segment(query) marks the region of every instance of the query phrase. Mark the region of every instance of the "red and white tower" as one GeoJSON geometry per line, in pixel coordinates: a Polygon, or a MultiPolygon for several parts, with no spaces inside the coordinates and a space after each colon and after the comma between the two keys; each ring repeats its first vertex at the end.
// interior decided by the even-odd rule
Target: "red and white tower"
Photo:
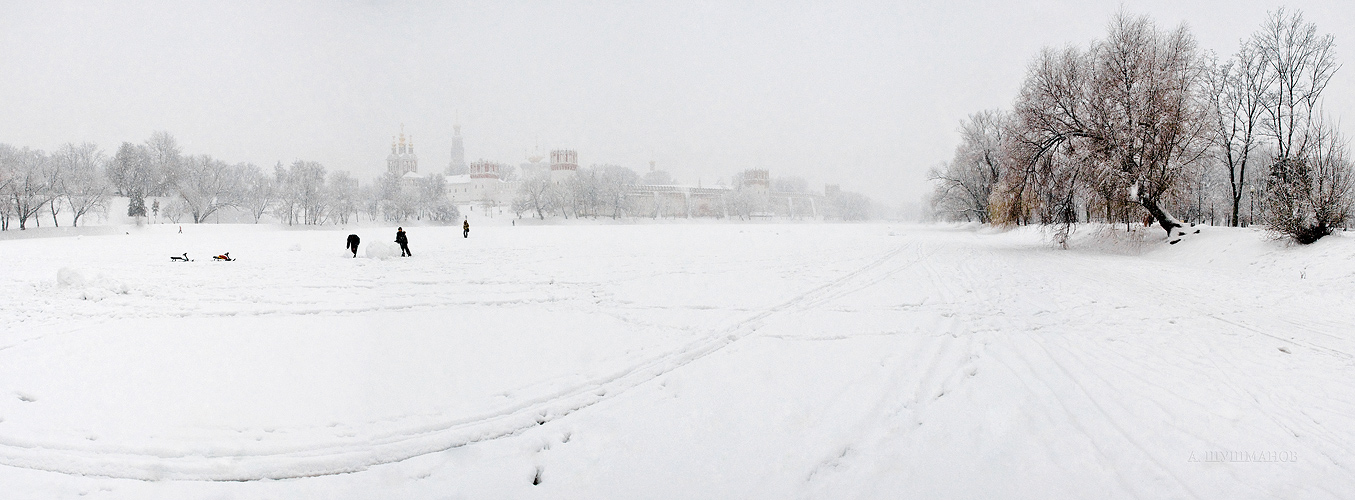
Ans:
{"type": "Polygon", "coordinates": [[[553,183],[559,184],[575,177],[578,169],[577,154],[576,150],[553,150],[551,153],[551,179],[553,183]]]}

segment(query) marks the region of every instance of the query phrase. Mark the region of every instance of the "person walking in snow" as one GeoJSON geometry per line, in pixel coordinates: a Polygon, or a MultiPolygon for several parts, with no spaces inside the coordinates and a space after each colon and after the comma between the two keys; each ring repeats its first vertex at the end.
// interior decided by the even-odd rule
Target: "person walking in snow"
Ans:
{"type": "Polygon", "coordinates": [[[468,218],[463,221],[463,238],[468,238],[470,227],[468,222],[468,218]]]}
{"type": "Polygon", "coordinates": [[[408,240],[406,234],[400,226],[397,231],[395,242],[399,244],[402,252],[401,257],[413,256],[408,247],[408,240]]]}
{"type": "Polygon", "coordinates": [[[356,256],[360,242],[359,236],[355,234],[350,234],[347,238],[346,244],[346,248],[351,249],[354,259],[356,256]]]}

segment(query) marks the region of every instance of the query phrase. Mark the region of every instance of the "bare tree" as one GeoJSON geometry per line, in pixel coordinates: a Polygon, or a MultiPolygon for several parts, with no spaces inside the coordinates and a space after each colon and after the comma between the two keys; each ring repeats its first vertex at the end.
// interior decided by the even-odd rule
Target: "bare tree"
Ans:
{"type": "Polygon", "coordinates": [[[19,222],[19,230],[26,230],[28,219],[36,217],[42,207],[54,197],[50,184],[51,178],[48,174],[48,165],[51,161],[47,154],[39,150],[7,148],[0,149],[0,168],[7,172],[9,179],[5,183],[5,192],[6,198],[19,222]]]}
{"type": "Polygon", "coordinates": [[[118,149],[105,171],[106,176],[114,189],[115,193],[120,196],[130,196],[136,184],[136,178],[143,167],[142,163],[146,162],[144,151],[135,144],[123,142],[118,149]]]}
{"type": "Polygon", "coordinates": [[[1170,235],[1183,224],[1162,205],[1165,195],[1178,185],[1186,167],[1206,159],[1211,131],[1205,96],[1205,65],[1186,27],[1161,32],[1148,18],[1119,14],[1112,20],[1106,39],[1094,43],[1086,52],[1071,47],[1060,53],[1046,49],[1032,67],[1016,104],[1014,133],[1008,152],[1014,167],[1004,171],[1000,201],[1005,221],[1022,217],[1035,205],[1046,204],[1045,212],[1063,221],[1075,221],[1079,187],[1123,186],[1127,200],[1143,207],[1170,235]]]}
{"type": "Polygon", "coordinates": [[[329,197],[332,208],[332,215],[337,218],[337,223],[347,224],[351,218],[359,212],[360,189],[358,180],[351,177],[347,171],[334,171],[329,174],[328,185],[329,197]]]}
{"type": "Polygon", "coordinates": [[[0,144],[0,230],[9,230],[10,220],[18,212],[14,204],[15,197],[14,192],[18,176],[17,167],[17,157],[19,150],[7,144],[0,144]]]}
{"type": "Polygon", "coordinates": [[[598,183],[597,199],[600,209],[605,209],[611,212],[610,216],[615,220],[630,211],[630,207],[628,193],[639,183],[640,177],[636,172],[628,168],[617,165],[605,165],[593,166],[598,183]]]}
{"type": "Polygon", "coordinates": [[[989,110],[973,114],[961,124],[961,144],[957,147],[952,160],[929,171],[929,178],[936,183],[932,198],[932,202],[937,214],[953,219],[960,218],[986,223],[992,219],[989,209],[992,192],[1001,174],[1004,143],[1006,139],[1007,115],[999,110],[989,110]]]}
{"type": "Polygon", "coordinates": [[[241,169],[206,155],[195,155],[178,160],[177,191],[194,223],[202,223],[211,215],[224,208],[236,206],[243,201],[246,190],[241,169]]]}
{"type": "Polygon", "coordinates": [[[316,225],[323,224],[328,216],[329,204],[329,194],[326,188],[326,168],[318,162],[297,160],[289,168],[287,178],[301,210],[301,217],[304,224],[309,225],[316,225]]]}
{"type": "Polygon", "coordinates": [[[1251,41],[1263,64],[1267,86],[1265,132],[1274,141],[1276,158],[1302,158],[1315,138],[1322,119],[1319,108],[1322,93],[1339,67],[1335,59],[1335,42],[1332,34],[1319,35],[1315,24],[1305,21],[1301,12],[1287,12],[1283,7],[1271,13],[1251,41]]]}
{"type": "Polygon", "coordinates": [[[419,212],[433,221],[443,223],[456,223],[460,217],[460,211],[447,196],[447,185],[445,177],[441,174],[433,174],[423,179],[419,189],[418,198],[419,212]]]}
{"type": "Polygon", "coordinates": [[[1347,141],[1332,127],[1320,122],[1309,127],[1305,133],[1305,155],[1298,157],[1279,157],[1271,168],[1264,205],[1267,226],[1277,233],[1289,237],[1301,244],[1309,244],[1329,234],[1336,228],[1344,226],[1350,218],[1355,197],[1355,180],[1347,141]]]}
{"type": "Polygon", "coordinates": [[[147,162],[145,166],[146,170],[142,175],[146,190],[144,194],[150,196],[166,196],[171,194],[174,188],[178,185],[183,163],[182,153],[175,138],[167,132],[163,131],[154,132],[144,144],[147,162]]]}
{"type": "Polygon", "coordinates": [[[41,168],[44,176],[47,178],[45,182],[48,190],[47,203],[49,213],[52,218],[54,228],[59,226],[58,215],[62,208],[58,205],[63,196],[63,190],[62,183],[66,166],[58,154],[53,154],[44,161],[41,168]]]}
{"type": "Polygon", "coordinates": [[[577,216],[581,218],[586,216],[595,218],[600,211],[603,204],[601,194],[602,188],[598,170],[594,167],[579,170],[577,174],[567,186],[573,191],[571,198],[574,202],[574,209],[577,216]]]}
{"type": "Polygon", "coordinates": [[[1334,38],[1331,34],[1319,35],[1315,24],[1304,20],[1301,12],[1287,12],[1282,8],[1271,13],[1251,41],[1257,51],[1263,54],[1268,84],[1264,128],[1272,143],[1274,153],[1263,204],[1267,223],[1271,229],[1304,244],[1314,242],[1347,222],[1351,204],[1351,168],[1345,140],[1326,121],[1321,111],[1322,94],[1339,67],[1335,59],[1334,38]]]}
{"type": "Polygon", "coordinates": [[[297,215],[300,211],[299,191],[296,184],[291,180],[289,171],[281,162],[277,162],[274,167],[274,184],[276,191],[276,202],[273,206],[274,213],[280,220],[285,221],[289,226],[297,223],[297,215]]]}
{"type": "Polygon", "coordinates": [[[148,194],[152,182],[151,178],[149,154],[145,146],[124,142],[119,148],[106,172],[107,176],[119,195],[127,196],[129,200],[127,215],[131,217],[146,217],[146,207],[144,199],[148,194]]]}
{"type": "Polygon", "coordinates": [[[72,225],[77,226],[83,216],[93,211],[107,209],[110,187],[101,171],[108,162],[106,155],[93,143],[85,143],[78,145],[67,143],[56,153],[56,161],[62,165],[58,192],[72,211],[72,225]]]}
{"type": "MultiPolygon", "coordinates": [[[[726,193],[724,201],[727,213],[738,216],[742,220],[751,218],[756,215],[761,215],[767,212],[768,201],[767,192],[745,185],[743,175],[736,175],[733,180],[733,189],[726,193]]],[[[672,213],[667,197],[660,195],[656,197],[654,218],[672,213]]],[[[838,206],[831,196],[828,202],[830,208],[838,206]]]]}
{"type": "Polygon", "coordinates": [[[251,164],[244,164],[239,170],[243,185],[244,193],[240,206],[249,212],[257,224],[265,213],[269,211],[277,200],[277,187],[273,176],[265,174],[258,166],[251,164]]]}
{"type": "Polygon", "coordinates": [[[1272,81],[1262,52],[1252,43],[1243,43],[1235,57],[1220,66],[1216,65],[1210,73],[1210,102],[1215,120],[1214,129],[1214,151],[1218,164],[1224,168],[1228,177],[1230,202],[1229,225],[1238,227],[1241,201],[1247,186],[1249,164],[1257,155],[1267,108],[1267,93],[1272,81]]]}
{"type": "Polygon", "coordinates": [[[535,175],[522,181],[513,203],[515,212],[535,212],[538,218],[544,220],[546,212],[554,210],[554,203],[556,196],[554,195],[555,187],[548,174],[535,175]]]}

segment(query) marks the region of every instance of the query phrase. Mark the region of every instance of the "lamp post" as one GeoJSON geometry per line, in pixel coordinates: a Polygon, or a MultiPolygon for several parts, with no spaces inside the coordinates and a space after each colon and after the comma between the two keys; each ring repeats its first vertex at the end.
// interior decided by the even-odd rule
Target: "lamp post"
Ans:
{"type": "Polygon", "coordinates": [[[1249,199],[1249,215],[1248,226],[1252,225],[1254,222],[1255,190],[1254,185],[1248,185],[1249,199]]]}

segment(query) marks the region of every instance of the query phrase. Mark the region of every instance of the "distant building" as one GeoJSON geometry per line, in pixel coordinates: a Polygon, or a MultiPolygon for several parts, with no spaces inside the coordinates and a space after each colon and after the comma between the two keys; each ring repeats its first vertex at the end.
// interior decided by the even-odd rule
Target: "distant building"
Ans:
{"type": "Polygon", "coordinates": [[[388,157],[388,172],[397,176],[403,177],[408,173],[418,173],[418,160],[415,154],[411,135],[407,143],[402,124],[400,133],[397,141],[395,136],[392,140],[391,153],[388,157]]]}
{"type": "Polygon", "coordinates": [[[455,175],[459,175],[468,173],[468,166],[465,160],[465,155],[463,141],[461,134],[460,124],[454,125],[454,135],[452,139],[451,151],[451,159],[445,173],[450,176],[455,175]]]}
{"type": "Polygon", "coordinates": [[[577,152],[573,150],[553,150],[551,153],[551,162],[550,166],[552,183],[561,184],[577,176],[578,165],[577,156],[577,152]]]}
{"type": "Polygon", "coordinates": [[[543,161],[546,158],[538,153],[535,153],[527,157],[528,162],[519,165],[519,179],[530,179],[542,175],[549,175],[550,169],[550,164],[543,161]]]}
{"type": "Polygon", "coordinates": [[[504,166],[495,162],[481,160],[470,163],[468,167],[469,174],[447,177],[447,195],[456,204],[479,206],[489,208],[510,206],[516,191],[517,182],[504,181],[501,176],[504,166]]]}
{"type": "Polygon", "coordinates": [[[741,172],[741,185],[746,188],[751,188],[765,192],[769,190],[770,182],[769,171],[765,169],[749,169],[741,172]]]}
{"type": "Polygon", "coordinates": [[[661,184],[649,181],[667,177],[651,165],[651,172],[647,174],[645,183],[631,187],[626,194],[633,209],[637,214],[647,214],[653,217],[768,217],[817,218],[820,214],[820,207],[823,203],[823,195],[805,192],[783,192],[772,188],[768,169],[748,169],[735,176],[733,187],[708,187],[672,184],[661,184]]]}

